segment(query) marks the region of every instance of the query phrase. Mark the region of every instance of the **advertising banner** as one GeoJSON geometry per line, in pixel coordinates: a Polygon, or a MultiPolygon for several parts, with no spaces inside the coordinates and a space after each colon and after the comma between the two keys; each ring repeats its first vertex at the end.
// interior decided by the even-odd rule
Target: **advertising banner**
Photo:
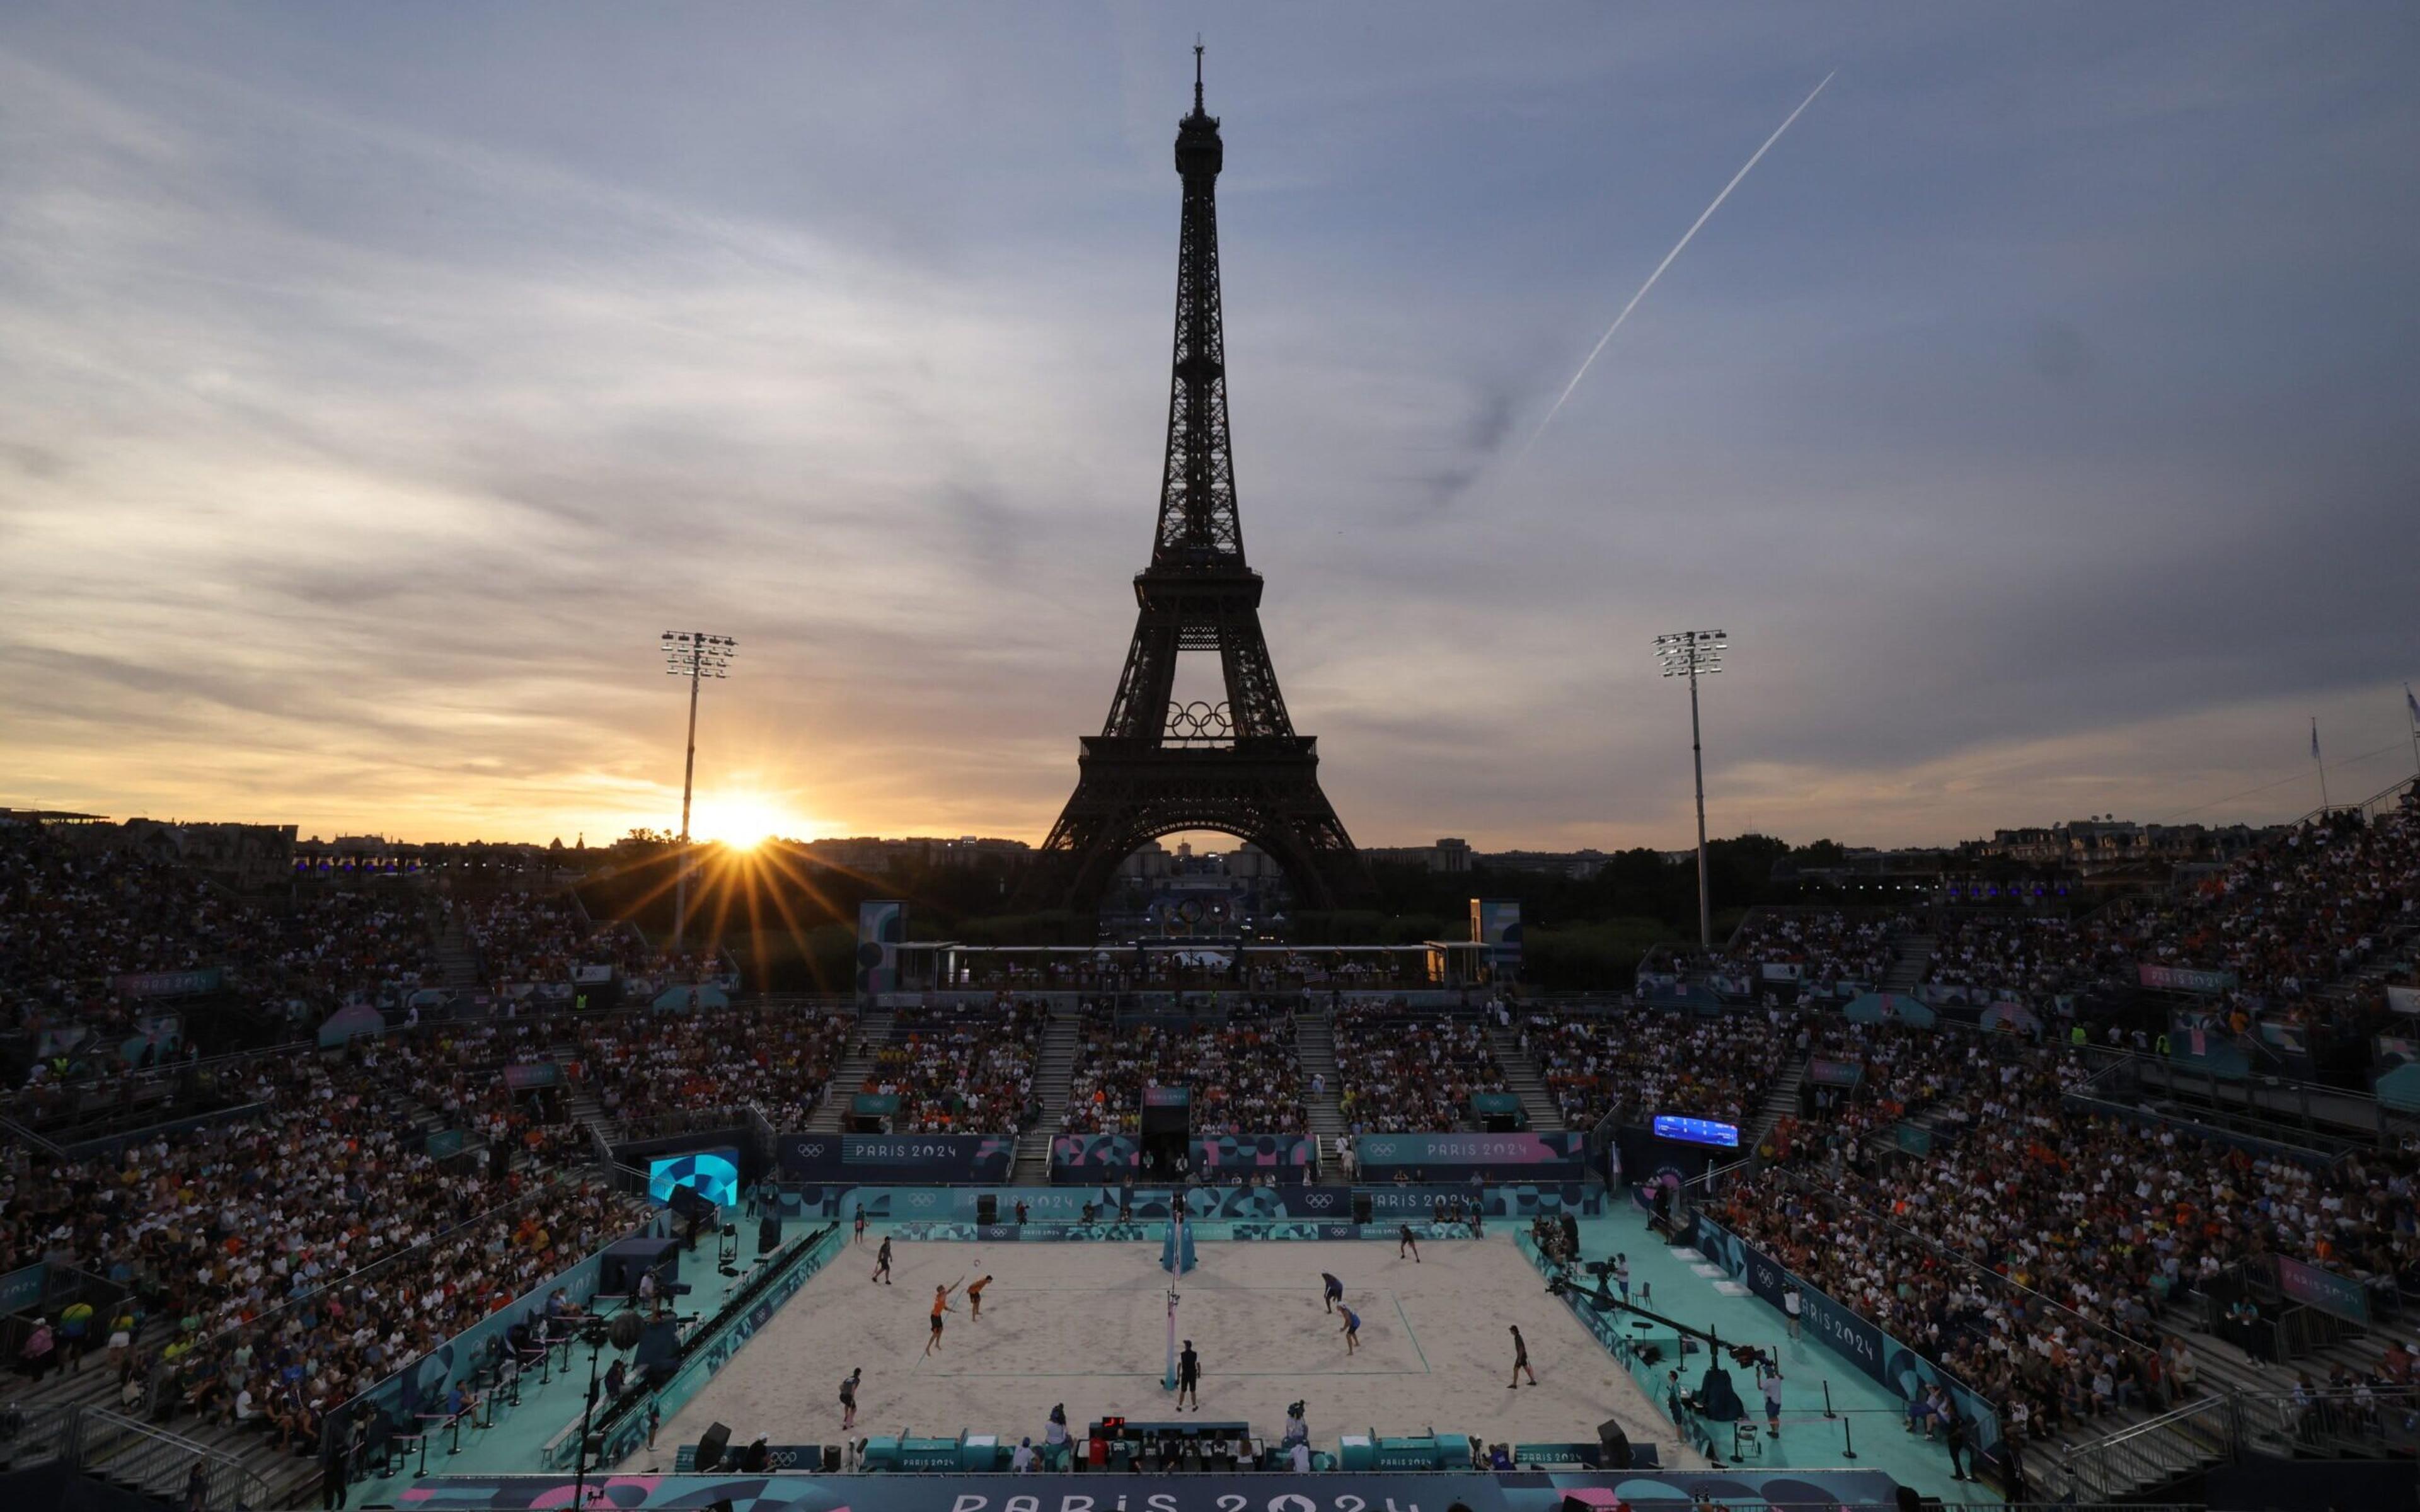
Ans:
{"type": "Polygon", "coordinates": [[[2364,1326],[2371,1321],[2367,1292],[2359,1283],[2313,1265],[2279,1256],[2275,1257],[2280,1291],[2287,1299],[2364,1326]]]}
{"type": "Polygon", "coordinates": [[[658,1203],[670,1203],[675,1187],[689,1187],[718,1207],[736,1207],[739,1200],[740,1175],[738,1151],[734,1148],[720,1147],[653,1159],[648,1169],[648,1196],[658,1203]]]}
{"type": "Polygon", "coordinates": [[[1585,1134],[1577,1133],[1522,1132],[1500,1134],[1426,1134],[1361,1135],[1355,1143],[1357,1166],[1374,1177],[1389,1178],[1403,1170],[1412,1180],[1575,1180],[1585,1175],[1585,1134]]]}
{"type": "Polygon", "coordinates": [[[1961,1416],[1968,1422],[1978,1454],[1996,1457],[2001,1445],[1995,1407],[1953,1377],[1824,1293],[1786,1272],[1758,1248],[1701,1214],[1696,1219],[1695,1247],[1761,1300],[1779,1310],[1785,1288],[1794,1283],[1801,1296],[1804,1331],[1905,1401],[1913,1401],[1935,1382],[1947,1386],[1961,1416]]]}
{"type": "Polygon", "coordinates": [[[1851,1022],[1872,1024],[1897,1022],[1915,1027],[1928,1027],[1937,1024],[1937,1015],[1933,1009],[1915,997],[1899,994],[1878,994],[1868,992],[1855,996],[1846,1004],[1843,1013],[1851,1022]]]}
{"type": "Polygon", "coordinates": [[[1139,1158],[1139,1141],[1132,1135],[1108,1134],[1054,1135],[1051,1143],[1050,1170],[1053,1183],[1078,1183],[1117,1180],[1135,1168],[1139,1158]]]}
{"type": "MultiPolygon", "coordinates": [[[[1441,1512],[1458,1506],[1469,1512],[1558,1512],[1569,1503],[1609,1509],[1621,1503],[1674,1509],[1698,1504],[1804,1508],[1885,1508],[1897,1505],[1895,1482],[1882,1471],[1726,1469],[1708,1471],[1522,1471],[1509,1473],[1197,1473],[1142,1478],[1094,1474],[888,1473],[825,1476],[797,1473],[614,1474],[601,1493],[618,1512],[729,1505],[765,1512],[1108,1512],[1129,1485],[1134,1512],[1441,1512]]],[[[411,1483],[409,1504],[422,1512],[525,1512],[571,1506],[576,1485],[567,1468],[543,1474],[442,1474],[411,1483]]],[[[636,1435],[609,1430],[606,1463],[635,1450],[644,1438],[644,1424],[636,1435]]]]}
{"type": "Polygon", "coordinates": [[[1776,982],[1794,982],[1800,980],[1803,967],[1799,963],[1776,962],[1762,963],[1759,972],[1762,980],[1776,982]]]}
{"type": "Polygon", "coordinates": [[[1470,903],[1471,940],[1484,947],[1483,961],[1493,976],[1516,974],[1521,959],[1522,929],[1519,900],[1471,899],[1470,903]]]}
{"type": "Polygon", "coordinates": [[[859,906],[856,965],[856,989],[861,999],[898,990],[898,946],[904,941],[906,903],[900,901],[865,900],[859,906]]]}
{"type": "Polygon", "coordinates": [[[1000,1182],[1007,1180],[1014,1164],[1015,1139],[1009,1136],[971,1134],[891,1135],[821,1134],[783,1135],[779,1144],[781,1172],[785,1179],[828,1182],[861,1182],[870,1184],[1000,1182]]]}
{"type": "Polygon", "coordinates": [[[41,1305],[45,1295],[47,1265],[44,1261],[36,1263],[0,1275],[0,1315],[33,1311],[41,1305]]]}
{"type": "Polygon", "coordinates": [[[508,1089],[515,1092],[555,1086],[561,1083],[563,1077],[561,1064],[551,1060],[506,1065],[504,1069],[504,1081],[508,1089]]]}
{"type": "MultiPolygon", "coordinates": [[[[1302,1134],[1232,1134],[1193,1139],[1188,1144],[1193,1169],[1214,1184],[1239,1169],[1248,1180],[1259,1175],[1290,1184],[1309,1180],[1314,1139],[1302,1134]]],[[[1051,1179],[1054,1184],[1117,1181],[1139,1169],[1140,1140],[1128,1134],[1097,1134],[1053,1136],[1051,1150],[1051,1179]]]]}
{"type": "Polygon", "coordinates": [[[2234,989],[2238,984],[2237,975],[2230,971],[2196,969],[2141,964],[2137,966],[2139,982],[2144,988],[2208,994],[2221,993],[2234,989]]]}
{"type": "Polygon", "coordinates": [[[1308,1134],[1238,1134],[1198,1138],[1189,1142],[1194,1167],[1203,1180],[1217,1184],[1239,1173],[1248,1180],[1264,1178],[1293,1185],[1309,1180],[1314,1140],[1308,1134]]]}
{"type": "MultiPolygon", "coordinates": [[[[1478,1201],[1488,1221],[1561,1214],[1598,1216],[1603,1211],[1603,1191],[1585,1181],[1490,1185],[1476,1192],[1466,1185],[1423,1187],[1415,1185],[1347,1188],[1314,1186],[1192,1188],[1186,1197],[1189,1213],[1204,1221],[1302,1220],[1349,1222],[1357,1197],[1370,1200],[1373,1222],[1430,1219],[1440,1201],[1478,1201]]],[[[992,1196],[1003,1228],[1020,1201],[1036,1226],[1079,1224],[1087,1203],[1094,1208],[1097,1227],[1111,1227],[1122,1200],[1130,1202],[1135,1222],[1164,1220],[1172,1214],[1174,1196],[1167,1186],[1124,1187],[1107,1182],[1090,1186],[958,1188],[783,1184],[773,1193],[776,1211],[786,1219],[850,1218],[861,1205],[870,1219],[977,1223],[980,1197],[992,1196]]]]}
{"type": "Polygon", "coordinates": [[[1807,1080],[1814,1085],[1837,1087],[1854,1087],[1863,1077],[1863,1068],[1860,1062],[1819,1057],[1810,1057],[1807,1063],[1807,1080]]]}
{"type": "Polygon", "coordinates": [[[341,1046],[356,1036],[382,1034],[386,1029],[386,1020],[380,1011],[365,1002],[355,1001],[336,1010],[318,1026],[318,1044],[324,1049],[341,1046]]]}
{"type": "Polygon", "coordinates": [[[2389,985],[2385,990],[2389,1007],[2392,1011],[2403,1014],[2420,1015],[2420,987],[2389,985]]]}
{"type": "Polygon", "coordinates": [[[2017,1033],[2032,1033],[2042,1029],[2042,1021],[2031,1009],[2021,1003],[2010,1001],[1996,1001],[1985,1007],[1978,1018],[1978,1026],[1987,1030],[2005,1030],[2017,1033]]]}
{"type": "Polygon", "coordinates": [[[2250,1057],[2244,1047],[2235,1041],[2223,1015],[2215,1010],[2181,1008],[2170,1011],[2169,1059],[2223,1078],[2241,1079],[2250,1075],[2250,1057]]]}
{"type": "Polygon", "coordinates": [[[195,969],[119,974],[113,979],[113,987],[120,996],[140,998],[201,994],[217,990],[223,984],[223,968],[213,966],[195,969]]]}

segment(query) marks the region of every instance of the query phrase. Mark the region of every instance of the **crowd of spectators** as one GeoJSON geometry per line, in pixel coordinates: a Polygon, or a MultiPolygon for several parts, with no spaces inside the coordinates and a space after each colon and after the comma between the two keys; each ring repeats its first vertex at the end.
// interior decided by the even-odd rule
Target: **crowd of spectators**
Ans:
{"type": "Polygon", "coordinates": [[[1871,985],[1882,980],[1895,959],[1895,937],[1905,922],[1896,915],[1877,914],[1853,916],[1840,910],[1770,910],[1758,913],[1745,922],[1727,950],[1728,960],[1760,977],[1764,966],[1787,968],[1807,991],[1828,992],[1843,981],[1871,985]]]}
{"type": "Polygon", "coordinates": [[[2061,915],[1951,910],[1945,913],[1925,978],[1926,984],[1965,988],[1976,1000],[2038,1002],[2052,995],[2080,990],[2123,971],[2123,957],[2095,931],[2086,930],[2061,915]]]}
{"type": "Polygon", "coordinates": [[[245,1092],[263,1111],[200,1130],[151,1135],[107,1158],[58,1163],[20,1151],[0,1184],[0,1267],[42,1258],[92,1273],[125,1289],[125,1299],[32,1367],[82,1366],[101,1350],[119,1375],[119,1404],[169,1423],[188,1412],[265,1428],[300,1452],[310,1449],[321,1414],[638,1221],[641,1206],[600,1190],[554,1186],[542,1161],[500,1173],[474,1156],[442,1159],[427,1152],[409,1101],[388,1076],[398,1072],[427,1083],[427,1056],[378,1066],[264,1056],[247,1067],[245,1092]]]}
{"type": "Polygon", "coordinates": [[[300,1011],[287,1015],[302,1021],[317,1018],[352,995],[393,995],[438,980],[434,905],[391,885],[355,888],[311,889],[291,900],[287,907],[255,911],[251,933],[234,959],[232,973],[240,989],[300,1011]]]}
{"type": "Polygon", "coordinates": [[[251,932],[248,911],[190,867],[132,848],[85,849],[68,833],[39,825],[0,825],[0,997],[20,1027],[35,1017],[63,1018],[123,1009],[112,980],[119,974],[188,969],[223,963],[251,932]]]}
{"type": "Polygon", "coordinates": [[[1015,1134],[1031,1119],[1032,1073],[1047,1014],[1038,1003],[1020,1001],[956,1011],[935,1010],[897,1018],[861,1091],[898,1097],[901,1105],[892,1123],[893,1132],[923,1134],[960,1133],[1015,1134]]]}
{"type": "Polygon", "coordinates": [[[2325,1267],[2377,1288],[2420,1288],[2420,1166],[2408,1155],[2366,1153],[2322,1166],[2258,1153],[2166,1124],[2116,1117],[2069,1102],[2083,1069],[2065,1050],[2008,1037],[1832,1023],[1816,1033],[1814,1053],[1860,1062],[1866,1077],[1831,1113],[1838,1124],[1828,1141],[1778,1133],[1779,1167],[1728,1194],[1716,1216],[1823,1289],[2009,1408],[2008,1421],[2039,1437],[2059,1432],[2118,1406],[2163,1405],[2192,1385],[2193,1361],[2157,1328],[2185,1292],[2241,1288],[2243,1266],[2272,1256],[2325,1267]],[[1937,1134],[1927,1157],[1875,1163],[1864,1139],[1904,1117],[1921,1117],[1937,1134]]]}
{"type": "Polygon", "coordinates": [[[1641,1119],[1660,1113],[1702,1118],[1745,1126],[1777,1066],[1786,1041],[1776,1015],[1741,1014],[1709,1018],[1634,1006],[1598,1013],[1531,1011],[1519,1021],[1518,1042],[1534,1062],[1568,1129],[1591,1129],[1616,1105],[1625,1105],[1641,1119]]]}
{"type": "Polygon", "coordinates": [[[1476,1017],[1417,1012],[1383,1006],[1341,1007],[1333,1016],[1335,1055],[1341,1084],[1339,1106],[1346,1124],[1357,1133],[1391,1134],[1449,1131],[1462,1126],[1473,1094],[1505,1091],[1504,1073],[1491,1048],[1483,1022],[1476,1017]]]}
{"type": "Polygon", "coordinates": [[[2279,841],[2254,849],[2185,892],[2140,902],[2123,909],[2112,926],[2137,960],[2147,964],[2233,972],[2244,991],[2296,1000],[2368,961],[2391,934],[2420,919],[2420,813],[2408,807],[2364,821],[2352,813],[2294,830],[2279,841]]]}
{"type": "Polygon", "coordinates": [[[705,1012],[633,1012],[581,1021],[573,1034],[580,1067],[610,1119],[628,1123],[652,1119],[673,1112],[753,1103],[777,1129],[804,1128],[838,1062],[849,1026],[846,1018],[775,1010],[744,1008],[705,1012]]]}
{"type": "Polygon", "coordinates": [[[1061,1130],[1069,1134],[1138,1132],[1142,1091],[1148,1087],[1183,1087],[1191,1089],[1191,1130],[1195,1136],[1246,1134],[1302,1133],[1306,1128],[1292,1015],[1282,1012],[1237,1013],[1222,1019],[1177,1024],[1125,1022],[1107,1013],[1086,1018],[1061,1130]]]}

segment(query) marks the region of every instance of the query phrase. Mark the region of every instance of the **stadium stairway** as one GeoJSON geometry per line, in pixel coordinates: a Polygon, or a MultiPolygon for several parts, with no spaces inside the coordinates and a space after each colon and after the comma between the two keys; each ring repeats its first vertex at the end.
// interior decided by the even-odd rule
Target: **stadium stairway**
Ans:
{"type": "Polygon", "coordinates": [[[476,958],[458,921],[449,917],[434,949],[442,980],[448,988],[465,992],[473,990],[480,984],[476,958]]]}
{"type": "Polygon", "coordinates": [[[1807,1070],[1808,1057],[1795,1054],[1777,1073],[1766,1096],[1758,1108],[1747,1129],[1743,1131],[1742,1149],[1744,1153],[1753,1153],[1784,1117],[1794,1115],[1799,1108],[1799,1092],[1807,1070]]]}
{"type": "Polygon", "coordinates": [[[1318,1145],[1318,1184],[1331,1186],[1350,1185],[1335,1155],[1336,1140],[1348,1132],[1338,1098],[1339,1076],[1331,1019],[1322,1012],[1312,1011],[1295,1015],[1296,1058],[1302,1081],[1307,1127],[1318,1145]],[[1311,1090],[1313,1076],[1321,1078],[1322,1091],[1311,1090]]]}
{"type": "Polygon", "coordinates": [[[868,1010],[861,1014],[854,1029],[850,1047],[827,1084],[806,1128],[809,1133],[841,1133],[852,1099],[875,1068],[876,1053],[888,1041],[895,1016],[887,1010],[868,1010]]]}
{"type": "Polygon", "coordinates": [[[1559,1107],[1547,1091],[1534,1060],[1523,1048],[1515,1032],[1491,1024],[1487,1031],[1492,1051],[1505,1073],[1506,1087],[1519,1098],[1530,1130],[1538,1132],[1562,1132],[1566,1127],[1559,1107]]]}
{"type": "MultiPolygon", "coordinates": [[[[298,1507],[317,1503],[318,1460],[278,1451],[265,1430],[238,1428],[225,1422],[205,1422],[190,1413],[180,1413],[173,1422],[152,1425],[206,1449],[221,1452],[238,1459],[271,1490],[267,1507],[298,1507]]],[[[98,1349],[86,1357],[82,1372],[54,1371],[39,1385],[13,1386],[6,1396],[10,1411],[71,1404],[116,1412],[148,1424],[154,1422],[149,1412],[121,1408],[116,1370],[109,1368],[105,1354],[98,1349]]],[[[138,1345],[155,1350],[169,1337],[166,1325],[157,1316],[147,1320],[138,1345]]],[[[104,1480],[112,1479],[106,1458],[94,1459],[85,1469],[104,1480]]]]}
{"type": "Polygon", "coordinates": [[[1020,1185],[1048,1185],[1050,1175],[1049,1156],[1052,1139],[1067,1106],[1075,1063],[1080,1044],[1080,1010],[1054,1006],[1049,1011],[1032,1076],[1032,1103],[1042,1110],[1033,1126],[1020,1133],[1013,1179],[1020,1185]]]}
{"type": "Polygon", "coordinates": [[[1934,934],[1911,933],[1896,935],[1894,958],[1880,985],[1882,992],[1901,995],[1912,994],[1923,981],[1938,942],[1934,934]]]}

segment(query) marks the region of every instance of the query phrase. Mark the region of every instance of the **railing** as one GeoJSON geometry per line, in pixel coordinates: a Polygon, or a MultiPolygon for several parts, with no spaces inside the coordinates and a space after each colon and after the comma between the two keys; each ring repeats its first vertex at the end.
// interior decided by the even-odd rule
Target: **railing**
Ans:
{"type": "Polygon", "coordinates": [[[2216,1394],[2071,1449],[2044,1479],[2046,1491],[2076,1502],[2121,1497],[2134,1489],[2164,1485],[2206,1465],[2234,1458],[2241,1448],[2240,1416],[2233,1396],[2216,1394]]]}
{"type": "Polygon", "coordinates": [[[231,1512],[271,1505],[271,1488],[236,1457],[100,1408],[79,1409],[76,1459],[80,1469],[140,1492],[160,1497],[177,1497],[179,1509],[193,1506],[182,1496],[198,1466],[206,1490],[201,1505],[210,1512],[231,1512]]]}
{"type": "MultiPolygon", "coordinates": [[[[743,1105],[754,1133],[757,1158],[769,1168],[779,1161],[779,1131],[771,1119],[758,1103],[751,1102],[743,1105]]],[[[806,1104],[806,1118],[811,1119],[814,1109],[819,1103],[824,1088],[819,1087],[806,1104]]]]}
{"type": "Polygon", "coordinates": [[[677,1109],[627,1120],[615,1120],[611,1114],[604,1116],[617,1142],[707,1131],[719,1131],[750,1126],[752,1110],[743,1103],[703,1108],[677,1109]]]}
{"type": "Polygon", "coordinates": [[[17,1469],[61,1459],[73,1459],[75,1449],[75,1431],[80,1409],[71,1405],[23,1407],[13,1405],[0,1411],[0,1461],[17,1469]]]}
{"type": "Polygon", "coordinates": [[[2298,827],[2310,825],[2335,814],[2357,812],[2366,821],[2392,805],[2399,804],[2402,795],[2412,787],[2420,779],[2400,778],[2386,788],[2358,803],[2331,805],[2310,810],[2291,823],[2298,827]]]}
{"type": "Polygon", "coordinates": [[[16,1142],[38,1151],[50,1161],[65,1161],[65,1152],[56,1144],[10,1119],[0,1118],[0,1136],[16,1142]]]}
{"type": "Polygon", "coordinates": [[[2271,1448],[2287,1452],[2316,1450],[2364,1458],[2389,1457],[2410,1458],[2420,1447],[2420,1427],[2412,1415],[2420,1404],[2420,1388],[2370,1388],[2355,1390],[2308,1390],[2292,1394],[2238,1394],[2236,1400],[2242,1427],[2249,1439],[2267,1441],[2271,1448]]]}
{"type": "Polygon", "coordinates": [[[2356,1327],[2304,1304],[2287,1308],[2275,1321],[2275,1358],[2282,1362],[2306,1357],[2362,1332],[2356,1327]]]}

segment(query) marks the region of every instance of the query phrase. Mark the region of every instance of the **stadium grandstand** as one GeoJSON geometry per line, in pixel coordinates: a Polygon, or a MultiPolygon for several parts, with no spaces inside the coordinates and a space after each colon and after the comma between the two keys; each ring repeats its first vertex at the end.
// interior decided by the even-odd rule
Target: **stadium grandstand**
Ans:
{"type": "Polygon", "coordinates": [[[1291,1468],[1351,1476],[1407,1469],[1728,1477],[1743,1505],[1774,1475],[1837,1476],[1838,1505],[1897,1485],[1960,1501],[2111,1503],[2261,1455],[2341,1465],[2420,1455],[2420,816],[2410,783],[2129,891],[1938,887],[1918,902],[1751,907],[1715,949],[1662,949],[1617,989],[1544,994],[1477,941],[1462,980],[1304,942],[1085,949],[1016,969],[889,981],[870,932],[861,991],[814,996],[757,992],[721,946],[675,951],[529,872],[482,889],[410,870],[304,878],[181,851],[166,830],[44,819],[0,824],[0,1049],[8,1058],[0,1253],[12,1463],[63,1458],[131,1489],[207,1505],[488,1504],[509,1485],[742,1469],[861,1473],[1054,1470],[1291,1468]],[[1210,1413],[1177,1415],[1177,1339],[1190,1337],[1210,1413]],[[1508,1319],[1544,1384],[1503,1393],[1508,1319]]]}

